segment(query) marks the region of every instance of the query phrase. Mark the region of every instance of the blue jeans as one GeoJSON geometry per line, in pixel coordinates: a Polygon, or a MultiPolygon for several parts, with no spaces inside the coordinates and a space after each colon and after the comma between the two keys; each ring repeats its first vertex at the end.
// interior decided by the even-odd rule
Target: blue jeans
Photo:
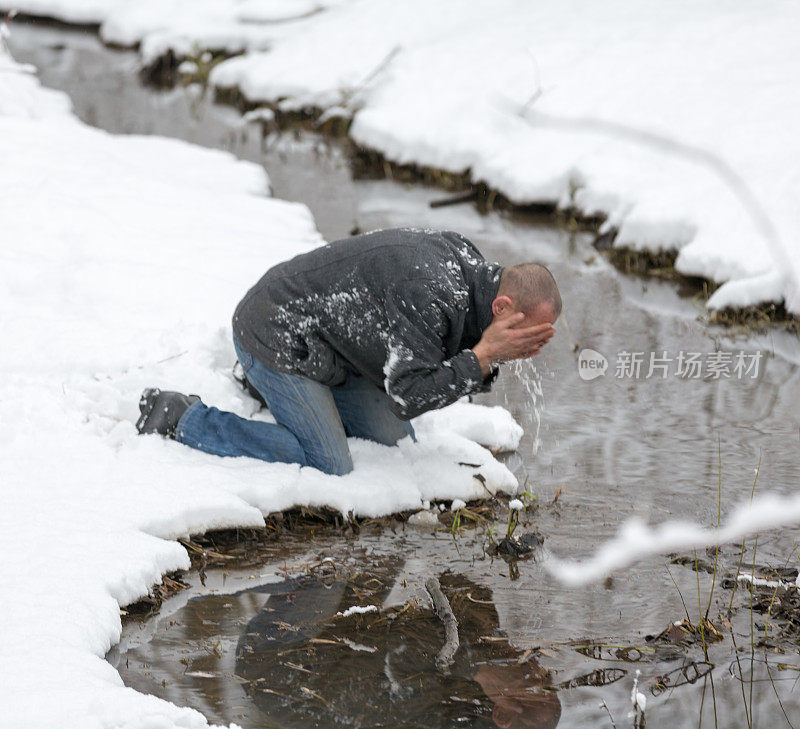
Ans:
{"type": "Polygon", "coordinates": [[[178,423],[175,439],[184,444],[211,454],[231,457],[248,456],[271,462],[296,463],[318,469],[328,474],[341,475],[352,471],[353,465],[346,437],[363,438],[387,445],[393,445],[406,436],[415,437],[410,422],[401,420],[390,411],[388,394],[362,377],[350,376],[343,386],[329,387],[304,377],[276,372],[256,359],[234,338],[234,348],[248,380],[262,395],[277,424],[249,420],[198,402],[189,407],[178,423]]]}

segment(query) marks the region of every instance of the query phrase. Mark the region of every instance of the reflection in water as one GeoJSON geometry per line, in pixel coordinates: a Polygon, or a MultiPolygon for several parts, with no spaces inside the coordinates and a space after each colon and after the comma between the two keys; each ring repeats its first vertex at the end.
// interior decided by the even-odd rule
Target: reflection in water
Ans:
{"type": "Polygon", "coordinates": [[[681,686],[694,684],[699,680],[707,676],[714,668],[714,664],[704,661],[688,661],[685,665],[656,677],[650,687],[650,691],[653,696],[659,696],[667,690],[681,686]]]}
{"type": "Polygon", "coordinates": [[[627,675],[627,671],[617,668],[605,668],[594,670],[587,674],[566,681],[558,685],[557,689],[568,689],[586,686],[604,686],[615,683],[627,675]]]}
{"type": "Polygon", "coordinates": [[[349,608],[361,605],[381,605],[389,586],[363,574],[350,581],[327,585],[312,576],[269,587],[270,595],[262,610],[247,623],[236,648],[236,674],[248,682],[250,696],[271,725],[312,726],[328,725],[332,719],[344,726],[534,727],[544,729],[557,726],[562,709],[548,672],[542,669],[531,655],[523,654],[498,635],[498,621],[490,591],[461,576],[445,575],[440,580],[459,624],[460,647],[449,673],[438,671],[434,660],[444,640],[444,628],[430,607],[415,602],[381,611],[348,613],[349,608]]]}
{"type": "MultiPolygon", "coordinates": [[[[800,716],[800,694],[793,691],[800,668],[788,655],[778,660],[773,648],[737,650],[733,635],[745,636],[750,624],[748,614],[732,615],[731,640],[709,645],[709,660],[699,660],[700,644],[652,639],[646,647],[610,640],[599,642],[549,641],[525,652],[514,647],[499,627],[495,593],[476,576],[442,574],[440,582],[459,624],[460,646],[448,673],[436,669],[436,657],[445,642],[444,626],[434,613],[421,586],[409,587],[405,577],[415,559],[369,553],[350,563],[351,577],[345,568],[290,576],[286,570],[270,583],[228,594],[219,594],[220,572],[211,573],[201,596],[177,595],[151,620],[127,625],[122,645],[109,656],[128,686],[198,709],[213,723],[235,723],[247,729],[259,727],[519,727],[606,726],[610,714],[619,727],[625,726],[634,675],[639,677],[639,691],[646,696],[649,726],[720,726],[751,729],[754,710],[772,718],[800,716]]],[[[225,570],[226,580],[247,582],[253,574],[225,570]]],[[[536,613],[541,605],[534,600],[527,608],[536,613]]],[[[261,580],[284,560],[258,575],[261,580]]]]}

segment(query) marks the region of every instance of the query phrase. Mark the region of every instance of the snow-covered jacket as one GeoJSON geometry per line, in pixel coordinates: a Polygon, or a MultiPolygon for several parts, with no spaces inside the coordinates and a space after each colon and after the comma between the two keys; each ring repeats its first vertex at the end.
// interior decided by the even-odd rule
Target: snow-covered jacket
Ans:
{"type": "Polygon", "coordinates": [[[337,241],[300,255],[268,270],[237,306],[233,319],[233,331],[243,348],[268,367],[281,372],[301,375],[331,387],[343,384],[349,376],[363,376],[389,393],[395,414],[404,420],[451,403],[465,395],[489,389],[495,374],[484,380],[478,360],[471,350],[492,319],[491,304],[496,295],[501,271],[499,264],[487,262],[471,242],[456,232],[402,228],[376,231],[337,241]]]}

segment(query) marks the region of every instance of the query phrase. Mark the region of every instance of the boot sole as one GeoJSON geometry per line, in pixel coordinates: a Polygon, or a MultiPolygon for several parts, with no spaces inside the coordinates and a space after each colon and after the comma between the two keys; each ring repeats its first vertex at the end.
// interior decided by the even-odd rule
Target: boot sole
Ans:
{"type": "Polygon", "coordinates": [[[155,403],[160,392],[159,388],[146,388],[143,392],[139,402],[140,416],[136,423],[136,428],[139,434],[143,434],[143,430],[147,421],[152,413],[155,403]]]}

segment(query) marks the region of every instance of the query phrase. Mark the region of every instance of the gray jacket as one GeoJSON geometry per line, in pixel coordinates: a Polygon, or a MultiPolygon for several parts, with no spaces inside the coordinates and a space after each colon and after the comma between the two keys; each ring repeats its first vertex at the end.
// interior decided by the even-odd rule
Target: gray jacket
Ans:
{"type": "Polygon", "coordinates": [[[477,357],[470,351],[492,319],[491,304],[498,290],[501,266],[486,261],[474,245],[458,233],[403,228],[377,231],[330,243],[271,268],[244,297],[235,310],[232,329],[243,348],[273,370],[304,376],[328,386],[342,385],[349,376],[364,376],[389,394],[396,415],[404,420],[451,403],[465,395],[489,389],[495,373],[484,381],[477,357]]]}

